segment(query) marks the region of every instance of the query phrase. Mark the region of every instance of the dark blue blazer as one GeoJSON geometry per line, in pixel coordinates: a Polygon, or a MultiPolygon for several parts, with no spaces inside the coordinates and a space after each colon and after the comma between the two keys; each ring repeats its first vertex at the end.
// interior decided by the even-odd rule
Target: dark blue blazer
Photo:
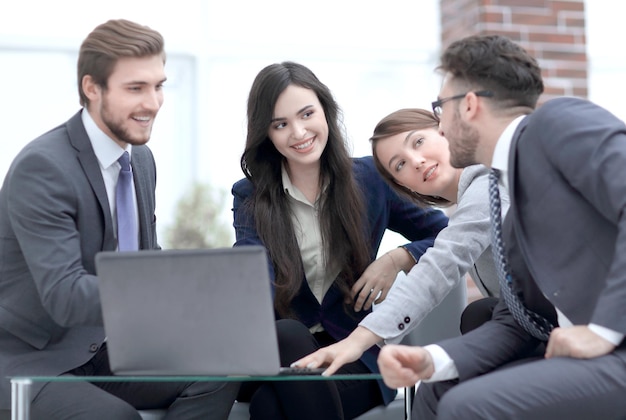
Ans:
{"type": "MultiPolygon", "coordinates": [[[[421,208],[397,195],[377,173],[372,156],[353,159],[353,170],[358,185],[362,188],[367,206],[368,223],[370,243],[372,252],[371,259],[375,260],[383,235],[387,229],[401,234],[411,242],[403,246],[417,261],[426,250],[432,245],[438,232],[446,226],[448,219],[441,211],[428,208],[421,208]]],[[[344,339],[354,330],[369,311],[354,312],[352,307],[345,306],[340,290],[333,285],[326,294],[321,304],[317,301],[310,289],[303,272],[300,292],[292,302],[293,309],[303,323],[309,328],[320,322],[325,330],[338,341],[344,339]]],[[[243,205],[253,194],[253,185],[249,180],[243,179],[234,184],[232,191],[233,197],[234,225],[236,233],[236,246],[256,245],[263,244],[257,233],[253,216],[246,210],[251,207],[243,205]]],[[[379,372],[376,361],[379,351],[378,346],[373,346],[361,356],[362,362],[373,372],[379,372]]],[[[396,393],[379,381],[386,405],[393,399],[396,393]]],[[[270,277],[274,281],[274,269],[270,263],[270,277]]]]}

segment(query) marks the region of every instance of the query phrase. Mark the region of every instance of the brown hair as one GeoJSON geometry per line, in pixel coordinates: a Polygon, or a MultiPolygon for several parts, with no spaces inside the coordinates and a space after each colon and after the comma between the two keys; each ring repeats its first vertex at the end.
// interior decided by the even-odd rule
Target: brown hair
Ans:
{"type": "Polygon", "coordinates": [[[375,165],[379,173],[396,192],[419,205],[426,206],[449,206],[451,203],[444,198],[419,194],[397,183],[393,177],[380,161],[378,157],[376,147],[379,141],[401,133],[415,130],[428,129],[437,129],[439,123],[432,112],[426,110],[413,108],[406,108],[395,111],[383,118],[376,126],[373,134],[370,139],[375,165]]]}
{"type": "Polygon", "coordinates": [[[470,89],[491,91],[493,95],[491,100],[498,102],[498,109],[505,110],[512,108],[521,107],[535,108],[539,97],[544,89],[540,67],[535,59],[519,45],[503,35],[474,35],[456,41],[449,45],[441,56],[441,63],[437,68],[440,72],[449,73],[454,77],[456,83],[470,89]]]}
{"type": "Polygon", "coordinates": [[[107,82],[118,60],[125,57],[147,57],[161,54],[165,63],[164,40],[160,33],[148,27],[123,19],[110,20],[96,27],[83,42],[80,48],[77,69],[79,97],[81,106],[89,105],[89,101],[82,88],[82,81],[85,75],[90,75],[96,84],[104,89],[107,89],[107,82]]]}

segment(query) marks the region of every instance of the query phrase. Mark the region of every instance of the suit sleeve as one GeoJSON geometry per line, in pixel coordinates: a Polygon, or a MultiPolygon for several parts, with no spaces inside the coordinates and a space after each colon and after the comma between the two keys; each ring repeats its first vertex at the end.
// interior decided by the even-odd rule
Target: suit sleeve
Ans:
{"type": "Polygon", "coordinates": [[[6,185],[9,201],[8,210],[11,223],[44,308],[58,324],[66,327],[78,325],[102,325],[102,318],[96,277],[88,273],[82,265],[80,236],[77,227],[79,191],[74,191],[74,184],[69,177],[77,175],[69,173],[60,163],[50,158],[43,152],[32,152],[24,155],[22,159],[15,164],[6,185]]]}
{"type": "Polygon", "coordinates": [[[402,235],[413,242],[402,245],[412,256],[416,263],[428,249],[433,246],[436,237],[441,230],[447,226],[448,219],[443,212],[437,209],[433,209],[421,208],[400,198],[394,192],[391,203],[392,207],[388,229],[402,235]]]}
{"type": "Polygon", "coordinates": [[[375,310],[362,321],[360,325],[368,329],[389,342],[398,342],[422,321],[427,314],[442,301],[447,294],[461,281],[477,259],[487,250],[490,244],[490,227],[488,197],[488,184],[486,170],[483,170],[481,175],[474,178],[459,202],[457,208],[450,218],[448,226],[440,232],[434,242],[434,246],[429,248],[408,274],[397,279],[384,302],[376,306],[375,310]],[[399,329],[400,324],[403,328],[406,317],[412,321],[405,328],[399,329]]]}
{"type": "MultiPolygon", "coordinates": [[[[546,155],[570,187],[576,190],[582,198],[580,206],[591,206],[598,214],[598,218],[604,218],[615,226],[615,249],[613,256],[603,255],[598,258],[596,264],[609,264],[606,279],[588,279],[604,283],[589,322],[626,334],[626,243],[626,127],[624,123],[607,111],[586,101],[570,100],[560,102],[561,106],[556,110],[557,118],[548,118],[546,112],[538,123],[543,125],[547,133],[560,133],[551,140],[542,142],[546,155]],[[569,121],[577,121],[570,125],[569,121]]],[[[569,208],[570,215],[575,210],[569,208]]]]}
{"type": "Polygon", "coordinates": [[[454,361],[461,381],[466,380],[490,372],[507,363],[529,355],[537,346],[539,342],[531,337],[516,323],[501,297],[493,312],[492,319],[479,327],[461,336],[442,341],[438,343],[454,361]]]}
{"type": "MultiPolygon", "coordinates": [[[[256,229],[254,216],[252,207],[249,200],[253,193],[253,185],[246,179],[242,179],[233,185],[231,192],[233,196],[233,225],[235,230],[236,240],[233,246],[239,246],[258,245],[265,246],[258,234],[256,229]]],[[[275,276],[274,267],[270,260],[268,254],[268,263],[270,278],[273,291],[273,287],[275,276]]]]}

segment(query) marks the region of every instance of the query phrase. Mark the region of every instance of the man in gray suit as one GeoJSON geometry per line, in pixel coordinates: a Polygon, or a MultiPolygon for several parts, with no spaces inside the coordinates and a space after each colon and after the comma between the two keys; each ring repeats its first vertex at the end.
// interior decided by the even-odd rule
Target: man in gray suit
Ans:
{"type": "Polygon", "coordinates": [[[493,199],[492,226],[501,253],[493,253],[509,283],[501,284],[501,298],[490,321],[464,336],[424,347],[385,346],[379,357],[380,370],[389,386],[406,386],[422,379],[413,408],[413,418],[466,419],[605,419],[626,418],[626,344],[622,343],[626,328],[626,125],[607,111],[587,101],[574,98],[553,98],[533,111],[544,86],[536,61],[516,44],[502,36],[472,36],[452,43],[443,54],[440,68],[445,74],[438,101],[432,104],[440,119],[440,130],[449,140],[452,166],[463,167],[480,162],[492,168],[494,193],[498,182],[510,191],[510,208],[502,225],[498,223],[497,199],[493,199]],[[521,302],[527,314],[516,316],[514,301],[521,302]],[[505,287],[512,292],[505,303],[505,287]],[[525,322],[532,312],[533,322],[525,322]]]}
{"type": "MultiPolygon", "coordinates": [[[[82,109],[65,123],[53,129],[27,145],[13,161],[0,192],[0,409],[8,409],[10,404],[9,376],[32,375],[110,375],[94,261],[97,252],[118,249],[118,236],[128,232],[135,249],[158,249],[155,226],[155,162],[147,145],[154,120],[162,104],[165,56],[161,34],[149,28],[126,20],[111,20],[95,28],[81,44],[78,61],[78,85],[82,109]],[[132,175],[130,207],[136,212],[127,230],[118,229],[115,191],[120,169],[118,158],[127,152],[130,158],[132,175]]],[[[168,408],[169,419],[227,418],[238,387],[232,383],[148,383],[56,382],[33,385],[32,418],[53,419],[78,418],[91,419],[140,419],[137,409],[168,408]]]]}

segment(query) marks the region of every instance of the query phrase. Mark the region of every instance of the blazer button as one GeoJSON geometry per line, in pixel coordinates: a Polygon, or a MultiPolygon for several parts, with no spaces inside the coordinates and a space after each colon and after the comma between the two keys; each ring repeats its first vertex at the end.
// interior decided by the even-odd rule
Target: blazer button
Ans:
{"type": "Polygon", "coordinates": [[[410,317],[409,318],[408,316],[404,318],[404,322],[407,324],[410,323],[411,320],[410,317]]]}
{"type": "Polygon", "coordinates": [[[399,325],[398,323],[398,328],[399,330],[403,330],[405,328],[404,324],[400,323],[399,325]]]}
{"type": "Polygon", "coordinates": [[[89,348],[89,351],[93,353],[97,352],[99,348],[99,345],[95,343],[92,343],[89,348]]]}

